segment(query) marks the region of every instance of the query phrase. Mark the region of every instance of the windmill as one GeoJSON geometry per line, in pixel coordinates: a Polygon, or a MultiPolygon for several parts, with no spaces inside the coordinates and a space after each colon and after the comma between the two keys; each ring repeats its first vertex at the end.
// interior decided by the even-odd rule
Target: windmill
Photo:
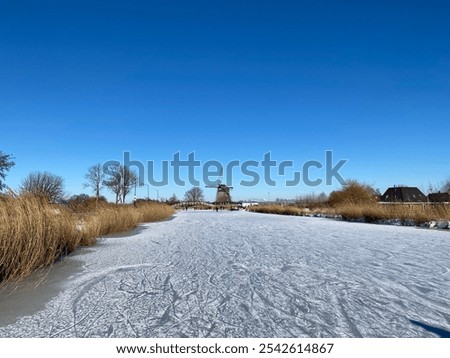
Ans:
{"type": "Polygon", "coordinates": [[[222,183],[223,169],[222,167],[220,174],[218,181],[217,180],[217,185],[209,186],[205,186],[208,188],[216,188],[217,190],[215,202],[215,204],[228,204],[232,202],[230,192],[230,190],[234,188],[232,187],[222,183]]]}

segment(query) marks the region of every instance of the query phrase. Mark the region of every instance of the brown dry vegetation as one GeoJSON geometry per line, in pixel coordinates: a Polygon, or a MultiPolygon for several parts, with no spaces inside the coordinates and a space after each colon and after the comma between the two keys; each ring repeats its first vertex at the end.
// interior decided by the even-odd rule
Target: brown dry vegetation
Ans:
{"type": "Polygon", "coordinates": [[[383,220],[394,220],[399,219],[403,221],[407,220],[412,221],[417,225],[431,221],[446,220],[450,220],[450,206],[445,204],[426,204],[390,203],[378,203],[375,190],[367,184],[361,183],[355,180],[351,180],[344,185],[341,190],[330,193],[329,203],[337,215],[341,215],[346,220],[363,220],[366,222],[375,222],[383,220]]]}
{"type": "Polygon", "coordinates": [[[366,222],[375,222],[383,220],[394,220],[399,219],[403,221],[411,220],[417,225],[427,222],[443,220],[450,221],[450,205],[446,204],[426,204],[420,205],[398,204],[385,204],[373,203],[371,204],[346,202],[334,207],[323,208],[312,211],[294,206],[268,205],[252,206],[247,210],[262,213],[268,213],[284,215],[292,215],[301,216],[318,214],[331,215],[340,215],[345,220],[362,220],[366,222]]]}
{"type": "Polygon", "coordinates": [[[141,203],[135,207],[131,205],[125,205],[117,206],[103,202],[92,200],[67,206],[50,204],[41,198],[30,196],[22,196],[18,197],[0,197],[0,281],[20,279],[28,275],[36,269],[51,264],[57,259],[71,252],[81,246],[92,245],[99,236],[130,230],[140,223],[166,219],[173,214],[173,208],[167,205],[153,202],[141,203]]]}
{"type": "Polygon", "coordinates": [[[384,220],[392,220],[399,219],[403,221],[411,220],[417,225],[431,221],[450,220],[450,205],[442,204],[422,204],[415,205],[403,204],[355,204],[350,203],[340,205],[335,208],[335,212],[347,220],[355,220],[362,219],[366,222],[374,222],[384,220]]]}
{"type": "Polygon", "coordinates": [[[305,209],[294,206],[288,205],[290,206],[284,205],[253,205],[255,206],[250,206],[247,210],[249,211],[261,213],[268,213],[282,215],[304,216],[307,212],[305,209]]]}
{"type": "Polygon", "coordinates": [[[340,190],[331,192],[329,197],[328,204],[333,207],[350,204],[351,205],[355,204],[358,205],[373,204],[377,202],[376,193],[374,189],[367,184],[361,183],[355,180],[349,180],[340,190]]]}

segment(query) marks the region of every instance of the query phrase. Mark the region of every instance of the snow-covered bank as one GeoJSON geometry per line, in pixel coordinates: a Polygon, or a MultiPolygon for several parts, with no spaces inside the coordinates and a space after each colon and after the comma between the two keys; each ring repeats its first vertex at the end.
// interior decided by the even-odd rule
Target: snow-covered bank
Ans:
{"type": "Polygon", "coordinates": [[[350,222],[365,223],[370,223],[380,225],[408,226],[424,228],[445,230],[450,229],[450,221],[443,220],[431,221],[423,223],[417,224],[414,220],[410,219],[405,220],[399,219],[390,219],[378,220],[369,222],[363,217],[357,219],[343,218],[342,215],[337,215],[322,213],[306,213],[301,216],[310,217],[326,218],[331,219],[342,220],[350,222]]]}
{"type": "MultiPolygon", "coordinates": [[[[430,229],[434,229],[445,230],[450,229],[450,222],[445,220],[431,221],[423,223],[417,224],[414,220],[410,219],[405,220],[399,219],[386,219],[382,220],[378,220],[370,223],[380,225],[408,226],[412,227],[416,227],[430,229]]],[[[359,219],[353,220],[349,219],[345,219],[346,221],[353,222],[366,223],[366,221],[363,217],[359,219]]],[[[342,216],[334,217],[334,218],[342,220],[342,216]]]]}
{"type": "MultiPolygon", "coordinates": [[[[275,337],[437,337],[427,326],[450,332],[450,234],[446,231],[422,230],[411,227],[382,226],[300,217],[265,215],[243,212],[181,212],[171,221],[144,225],[142,231],[130,237],[102,239],[98,245],[81,251],[76,255],[65,260],[76,262],[77,271],[66,274],[58,285],[60,292],[32,313],[27,311],[14,323],[0,327],[0,337],[275,337]]],[[[38,300],[31,288],[12,293],[18,301],[38,300]]],[[[10,309],[1,294],[0,299],[0,312],[10,309]]]]}

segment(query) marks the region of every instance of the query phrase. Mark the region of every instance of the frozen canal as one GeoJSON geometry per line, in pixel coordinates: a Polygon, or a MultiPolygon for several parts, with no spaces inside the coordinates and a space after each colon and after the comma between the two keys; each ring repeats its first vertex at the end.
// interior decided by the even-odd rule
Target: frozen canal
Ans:
{"type": "Polygon", "coordinates": [[[450,335],[450,232],[423,229],[339,222],[325,219],[279,216],[241,212],[190,212],[178,212],[174,220],[144,225],[133,236],[101,239],[95,247],[85,248],[65,259],[48,272],[35,275],[12,291],[11,286],[0,293],[0,337],[434,337],[450,335]]]}

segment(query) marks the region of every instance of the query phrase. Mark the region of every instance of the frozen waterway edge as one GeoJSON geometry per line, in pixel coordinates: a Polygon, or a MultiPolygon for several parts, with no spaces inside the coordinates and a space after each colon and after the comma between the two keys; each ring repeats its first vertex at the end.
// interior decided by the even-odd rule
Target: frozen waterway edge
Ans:
{"type": "Polygon", "coordinates": [[[7,296],[17,304],[11,309],[3,291],[0,297],[0,336],[7,337],[302,337],[432,337],[439,336],[424,326],[450,332],[450,309],[448,301],[450,294],[450,237],[449,233],[404,227],[378,226],[302,217],[286,217],[239,212],[180,212],[173,221],[143,225],[144,230],[131,237],[102,239],[97,246],[84,249],[61,261],[62,265],[75,265],[76,269],[62,274],[51,295],[41,296],[57,270],[52,270],[37,290],[26,286],[7,296]],[[44,302],[32,308],[32,302],[44,302]],[[18,319],[11,323],[14,313],[18,319]]]}

